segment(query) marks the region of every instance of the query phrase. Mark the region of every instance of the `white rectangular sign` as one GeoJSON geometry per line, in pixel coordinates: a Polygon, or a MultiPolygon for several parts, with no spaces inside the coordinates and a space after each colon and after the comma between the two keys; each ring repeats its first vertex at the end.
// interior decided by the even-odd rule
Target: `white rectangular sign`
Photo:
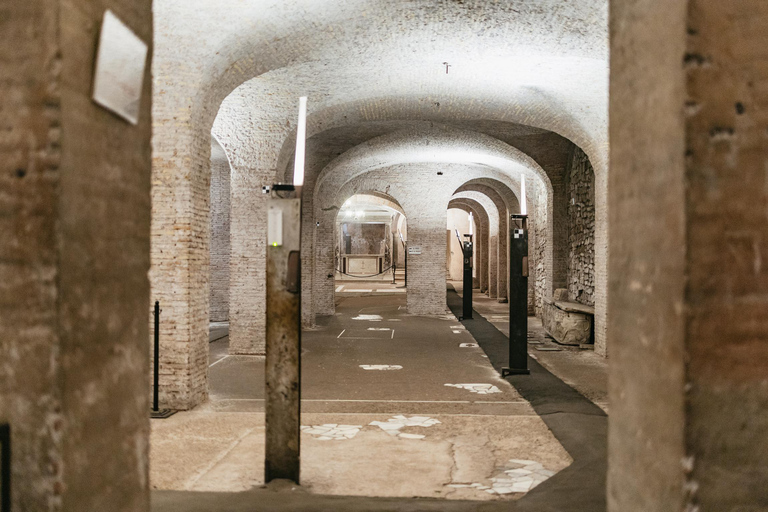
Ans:
{"type": "Polygon", "coordinates": [[[421,246],[408,246],[408,254],[411,255],[419,255],[423,252],[421,246]]]}
{"type": "Polygon", "coordinates": [[[148,46],[128,27],[108,9],[104,14],[99,43],[94,77],[93,100],[98,104],[122,117],[134,125],[138,123],[138,119],[148,50],[148,46]]]}

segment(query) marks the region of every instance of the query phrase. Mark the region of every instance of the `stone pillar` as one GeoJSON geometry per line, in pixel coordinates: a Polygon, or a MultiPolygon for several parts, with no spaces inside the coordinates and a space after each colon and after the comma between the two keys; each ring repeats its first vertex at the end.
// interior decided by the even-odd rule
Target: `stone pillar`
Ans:
{"type": "Polygon", "coordinates": [[[498,280],[497,282],[499,260],[498,259],[498,235],[493,235],[489,237],[489,283],[488,294],[489,298],[498,298],[498,280]]]}
{"type": "Polygon", "coordinates": [[[426,315],[441,315],[446,313],[445,259],[446,245],[445,229],[446,223],[446,209],[441,216],[422,216],[415,212],[412,216],[410,210],[406,209],[408,216],[408,247],[421,247],[421,255],[409,254],[408,263],[407,310],[409,314],[426,315]]]}
{"type": "Polygon", "coordinates": [[[210,321],[229,321],[230,259],[230,178],[231,170],[229,162],[223,148],[212,138],[211,159],[211,179],[210,206],[211,210],[210,273],[210,321]]]}
{"type": "Polygon", "coordinates": [[[335,208],[331,210],[315,212],[315,220],[321,224],[313,227],[314,237],[314,252],[313,295],[314,304],[313,309],[315,315],[331,315],[335,313],[335,263],[336,235],[336,218],[339,210],[335,208]]]}
{"type": "Polygon", "coordinates": [[[230,332],[229,354],[265,354],[266,318],[266,269],[265,265],[267,228],[266,217],[267,195],[262,193],[261,184],[252,179],[240,179],[232,181],[231,232],[231,245],[230,332]]]}
{"type": "Polygon", "coordinates": [[[611,344],[608,485],[608,510],[615,512],[638,512],[686,509],[683,488],[685,467],[699,463],[686,458],[685,365],[685,248],[686,240],[684,164],[685,134],[683,111],[685,100],[683,61],[685,53],[688,2],[669,2],[665,0],[612,0],[610,6],[611,42],[610,125],[609,228],[610,250],[609,269],[608,338],[611,344]]]}
{"type": "Polygon", "coordinates": [[[0,347],[0,422],[12,424],[12,510],[114,511],[144,511],[149,509],[148,455],[149,412],[149,261],[151,94],[149,62],[144,76],[138,126],[132,125],[91,101],[95,54],[105,8],[111,9],[148,44],[152,56],[152,17],[150,1],[12,0],[4,3],[0,26],[3,61],[0,67],[0,125],[4,134],[0,149],[0,325],[5,335],[0,347]]]}

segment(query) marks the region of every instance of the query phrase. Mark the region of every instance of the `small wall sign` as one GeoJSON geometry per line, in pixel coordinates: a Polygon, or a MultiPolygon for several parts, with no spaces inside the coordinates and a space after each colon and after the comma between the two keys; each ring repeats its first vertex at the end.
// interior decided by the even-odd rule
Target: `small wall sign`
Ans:
{"type": "Polygon", "coordinates": [[[422,254],[422,250],[421,246],[408,246],[408,254],[411,255],[418,255],[422,254]]]}
{"type": "Polygon", "coordinates": [[[132,124],[137,125],[148,50],[148,45],[108,9],[104,14],[99,43],[94,76],[93,101],[108,110],[112,111],[132,124]]]}

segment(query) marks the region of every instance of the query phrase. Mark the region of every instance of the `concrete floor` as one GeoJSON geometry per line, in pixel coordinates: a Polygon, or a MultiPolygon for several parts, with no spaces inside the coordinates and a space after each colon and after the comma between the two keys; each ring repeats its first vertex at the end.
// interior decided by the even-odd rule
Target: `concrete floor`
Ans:
{"type": "MultiPolygon", "coordinates": [[[[493,503],[506,507],[527,494],[512,487],[515,468],[523,467],[510,460],[530,460],[556,475],[529,493],[517,506],[542,502],[536,496],[556,495],[549,482],[562,481],[562,489],[582,484],[563,471],[573,460],[532,405],[493,369],[492,362],[469,331],[450,314],[441,319],[405,315],[405,294],[372,291],[339,296],[338,313],[315,330],[303,333],[302,402],[302,426],[323,428],[302,433],[302,486],[279,485],[259,488],[263,481],[264,434],[263,357],[226,355],[227,338],[211,343],[210,401],[193,411],[178,414],[167,420],[152,420],[151,475],[154,511],[199,510],[274,510],[271,500],[285,510],[499,510],[493,503]],[[483,394],[445,384],[482,384],[498,392],[483,394]],[[404,426],[394,431],[385,429],[390,423],[406,423],[415,416],[430,426],[404,426]],[[389,365],[403,368],[383,370],[363,369],[364,365],[389,365]],[[336,437],[330,426],[350,426],[336,437]],[[425,500],[399,500],[417,496],[425,500]]],[[[559,365],[576,380],[586,372],[579,361],[595,355],[581,351],[569,356],[559,365]]],[[[503,329],[503,314],[493,309],[495,301],[477,296],[475,306],[503,329]]],[[[591,375],[578,385],[592,390],[598,402],[605,395],[591,375]]],[[[573,465],[581,467],[580,457],[573,465]]]]}

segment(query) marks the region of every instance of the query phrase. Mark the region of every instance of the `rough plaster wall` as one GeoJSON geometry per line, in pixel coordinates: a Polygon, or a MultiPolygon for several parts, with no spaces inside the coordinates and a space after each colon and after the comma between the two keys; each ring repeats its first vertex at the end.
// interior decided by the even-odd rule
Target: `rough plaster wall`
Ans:
{"type": "Polygon", "coordinates": [[[687,400],[686,453],[692,464],[687,486],[699,489],[688,498],[689,505],[704,510],[758,511],[768,508],[768,305],[768,266],[764,262],[768,249],[768,129],[766,47],[768,28],[768,4],[762,1],[720,2],[693,0],[688,3],[686,71],[687,82],[686,161],[687,264],[686,319],[687,400]]]}
{"type": "Polygon", "coordinates": [[[533,124],[545,123],[575,141],[589,153],[605,140],[605,94],[607,82],[606,3],[532,5],[526,2],[476,4],[419,2],[408,3],[407,15],[393,16],[390,6],[373,1],[309,2],[287,1],[266,10],[262,2],[200,1],[192,11],[183,0],[163,0],[156,7],[161,32],[167,32],[166,24],[180,34],[180,42],[204,32],[207,36],[186,49],[187,59],[178,59],[178,44],[158,56],[185,66],[189,62],[206,63],[193,71],[202,76],[187,80],[180,87],[199,86],[200,92],[189,107],[201,113],[215,114],[215,108],[229,92],[248,79],[271,70],[284,69],[285,84],[309,90],[310,96],[335,95],[334,100],[355,97],[362,88],[368,91],[364,96],[379,99],[397,96],[403,98],[403,89],[427,92],[440,100],[440,108],[452,110],[458,102],[471,101],[474,107],[526,120],[533,124]],[[444,57],[447,51],[463,64],[464,72],[448,79],[425,64],[435,53],[444,57]],[[529,64],[503,74],[498,63],[512,59],[529,64]],[[355,79],[368,66],[376,73],[377,81],[355,79]],[[496,50],[492,58],[476,59],[477,51],[485,46],[496,50]],[[487,68],[495,71],[495,81],[485,81],[487,68]],[[537,70],[521,80],[520,68],[537,70]],[[467,41],[463,44],[446,47],[446,41],[467,41]],[[349,65],[325,66],[329,55],[332,62],[349,65]],[[397,64],[391,67],[381,64],[391,61],[397,64]],[[465,91],[479,91],[470,97],[465,91]],[[381,46],[382,37],[390,44],[381,46]],[[476,27],[487,27],[480,34],[476,27]],[[402,87],[405,76],[409,87],[402,87]],[[528,51],[535,44],[537,52],[528,51]]]}
{"type": "MultiPolygon", "coordinates": [[[[609,390],[611,413],[609,424],[608,507],[611,512],[684,511],[682,495],[684,447],[684,333],[683,304],[685,261],[684,185],[683,58],[685,51],[686,3],[663,0],[613,0],[611,4],[611,79],[610,118],[611,162],[609,207],[610,273],[608,337],[611,343],[609,390]]],[[[596,198],[601,194],[600,186],[596,183],[596,198]]]]}
{"type": "Polygon", "coordinates": [[[149,423],[147,417],[149,391],[148,380],[149,266],[150,198],[151,172],[152,89],[149,65],[144,77],[139,125],[133,126],[90,101],[97,38],[104,11],[109,7],[147,43],[152,56],[152,6],[150,0],[79,0],[62,3],[61,19],[62,61],[62,176],[59,199],[60,211],[60,304],[62,347],[64,434],[64,509],[75,511],[144,511],[148,506],[149,493],[148,470],[149,423]]]}
{"type": "Polygon", "coordinates": [[[148,467],[148,359],[147,346],[149,311],[147,271],[149,267],[150,118],[151,82],[146,73],[138,127],[129,124],[90,101],[96,44],[105,8],[110,8],[150,44],[152,40],[151,4],[147,2],[26,1],[11,3],[0,21],[4,39],[0,55],[0,122],[6,136],[0,143],[0,207],[8,212],[0,223],[0,236],[7,242],[0,247],[1,297],[0,324],[8,335],[0,347],[0,421],[11,420],[13,441],[13,506],[15,510],[142,511],[149,508],[148,467]]]}
{"type": "Polygon", "coordinates": [[[210,274],[210,321],[215,322],[227,321],[229,317],[230,256],[230,177],[231,171],[228,159],[220,145],[213,140],[211,150],[211,182],[210,203],[211,207],[210,274]]]}
{"type": "Polygon", "coordinates": [[[569,240],[570,249],[568,259],[567,284],[570,299],[592,307],[595,303],[594,258],[595,249],[594,242],[595,223],[594,192],[594,172],[585,153],[575,146],[567,182],[569,195],[568,200],[569,240]]]}
{"type": "Polygon", "coordinates": [[[352,222],[344,222],[340,225],[346,224],[347,228],[347,234],[351,236],[351,252],[348,254],[355,255],[383,254],[386,243],[387,236],[386,225],[382,223],[376,224],[371,224],[352,222]]]}
{"type": "Polygon", "coordinates": [[[55,0],[27,0],[10,3],[0,18],[0,31],[4,36],[0,49],[0,155],[0,240],[0,327],[5,334],[0,345],[0,423],[9,422],[12,427],[14,457],[12,465],[13,491],[13,510],[59,510],[61,506],[62,458],[61,433],[62,428],[61,391],[58,381],[61,369],[59,321],[57,313],[58,284],[57,215],[57,189],[60,178],[60,137],[62,117],[61,109],[58,27],[59,2],[55,0]]]}

